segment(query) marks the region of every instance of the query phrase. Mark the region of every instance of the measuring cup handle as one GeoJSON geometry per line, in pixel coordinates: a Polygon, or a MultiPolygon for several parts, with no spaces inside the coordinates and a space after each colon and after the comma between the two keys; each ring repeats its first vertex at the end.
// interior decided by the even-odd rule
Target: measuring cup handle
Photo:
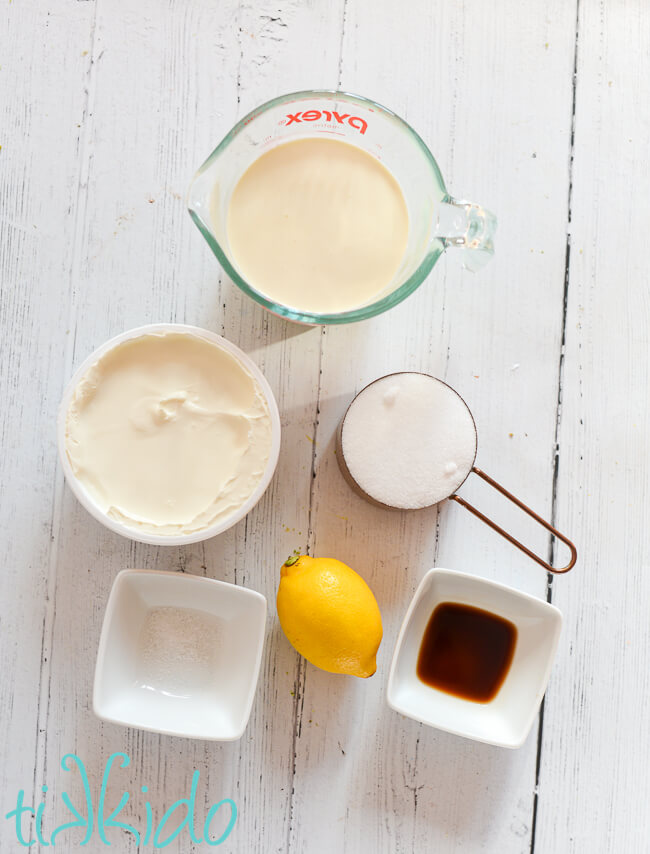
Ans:
{"type": "Polygon", "coordinates": [[[568,572],[575,565],[577,558],[577,552],[573,543],[565,536],[492,478],[478,468],[473,467],[472,471],[499,492],[561,541],[569,548],[571,556],[569,563],[563,568],[555,568],[542,558],[537,555],[473,506],[456,494],[451,495],[449,499],[455,501],[466,509],[547,570],[558,574],[568,572]]]}
{"type": "Polygon", "coordinates": [[[477,204],[471,202],[456,200],[447,195],[437,207],[433,232],[433,236],[441,241],[445,247],[459,247],[462,251],[463,266],[474,272],[481,268],[494,255],[494,245],[493,240],[497,222],[494,215],[477,204]]]}

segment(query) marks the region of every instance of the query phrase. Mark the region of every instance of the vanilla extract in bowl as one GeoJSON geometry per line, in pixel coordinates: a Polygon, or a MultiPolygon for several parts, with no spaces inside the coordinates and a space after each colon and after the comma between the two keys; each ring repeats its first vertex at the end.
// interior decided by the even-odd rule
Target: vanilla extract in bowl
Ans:
{"type": "Polygon", "coordinates": [[[517,628],[512,622],[491,612],[465,604],[450,602],[442,602],[434,609],[423,635],[418,656],[416,670],[419,679],[431,687],[463,699],[479,703],[487,703],[495,698],[504,682],[513,659],[517,638],[517,628]]]}

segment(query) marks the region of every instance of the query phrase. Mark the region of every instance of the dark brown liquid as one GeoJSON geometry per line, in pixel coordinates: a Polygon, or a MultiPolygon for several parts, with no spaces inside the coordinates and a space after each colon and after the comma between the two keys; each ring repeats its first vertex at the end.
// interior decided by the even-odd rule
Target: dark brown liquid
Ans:
{"type": "Polygon", "coordinates": [[[421,681],[432,687],[474,702],[486,703],[494,699],[505,679],[513,658],[517,636],[517,629],[513,623],[488,611],[457,603],[443,602],[436,607],[430,618],[423,636],[418,657],[416,673],[421,681]]]}

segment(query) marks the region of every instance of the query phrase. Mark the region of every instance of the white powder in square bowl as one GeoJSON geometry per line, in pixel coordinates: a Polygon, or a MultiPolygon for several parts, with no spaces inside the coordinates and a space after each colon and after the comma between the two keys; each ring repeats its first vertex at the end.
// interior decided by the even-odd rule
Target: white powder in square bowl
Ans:
{"type": "Polygon", "coordinates": [[[214,682],[221,637],[221,622],[212,615],[200,610],[171,606],[153,608],[147,613],[141,632],[138,645],[137,680],[142,687],[174,696],[188,696],[203,690],[214,682]]]}

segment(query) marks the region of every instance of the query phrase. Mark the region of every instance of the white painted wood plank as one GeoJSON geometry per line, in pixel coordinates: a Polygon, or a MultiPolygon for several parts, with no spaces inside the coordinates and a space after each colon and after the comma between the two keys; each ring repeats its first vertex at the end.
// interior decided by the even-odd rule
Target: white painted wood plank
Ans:
{"type": "MultiPolygon", "coordinates": [[[[83,158],[85,211],[80,215],[74,271],[74,351],[68,357],[75,365],[103,340],[125,328],[154,320],[180,319],[221,331],[257,358],[278,395],[285,427],[283,452],[276,481],[254,513],[232,531],[209,543],[185,549],[160,549],[132,544],[101,529],[66,491],[62,508],[54,593],[49,607],[53,634],[41,699],[47,704],[46,751],[36,765],[37,786],[46,781],[53,810],[45,833],[61,820],[60,793],[67,790],[75,803],[82,800],[81,780],[58,769],[59,758],[71,749],[85,760],[92,790],[97,793],[107,757],[116,750],[126,751],[133,765],[115,774],[107,793],[113,807],[125,789],[134,795],[123,817],[142,829],[145,821],[143,783],[158,819],[166,807],[188,793],[193,769],[201,769],[200,814],[221,797],[233,796],[240,810],[232,850],[252,850],[258,843],[262,827],[268,850],[284,850],[288,833],[297,656],[279,637],[272,607],[260,689],[247,733],[239,744],[214,745],[155,736],[100,723],[91,713],[90,702],[95,653],[105,602],[116,571],[129,565],[195,572],[247,584],[274,598],[280,565],[291,549],[306,541],[319,351],[319,331],[298,331],[264,313],[220,277],[218,266],[188,216],[182,198],[192,173],[237,118],[257,102],[301,85],[300,71],[309,56],[317,73],[306,34],[317,27],[335,50],[324,53],[322,74],[336,83],[341,18],[292,3],[226,7],[204,2],[161,9],[154,1],[131,9],[120,3],[101,3],[97,8],[89,114],[83,158]]],[[[186,836],[166,850],[189,851],[186,836]]],[[[135,849],[128,836],[120,844],[125,851],[135,849]]]]}
{"type": "MultiPolygon", "coordinates": [[[[301,709],[292,836],[294,851],[529,851],[534,804],[536,730],[521,750],[513,754],[436,732],[387,710],[384,700],[390,657],[404,611],[421,575],[434,563],[493,577],[545,597],[546,575],[457,507],[402,516],[371,508],[351,493],[338,472],[331,443],[336,426],[354,392],[378,375],[403,368],[429,371],[445,378],[467,398],[479,425],[479,463],[543,512],[551,514],[555,416],[562,316],[574,21],[564,3],[534,10],[513,3],[485,6],[452,3],[394,7],[376,15],[373,3],[349,1],[346,8],[342,88],[369,94],[405,116],[432,146],[451,191],[493,207],[499,216],[498,253],[491,266],[475,276],[462,272],[451,253],[419,291],[390,314],[357,326],[325,331],[313,519],[313,553],[338,557],[360,570],[376,592],[385,619],[378,673],[368,684],[333,677],[306,666],[301,709]]],[[[521,532],[529,531],[517,514],[503,510],[492,497],[469,486],[462,492],[479,498],[521,532]]],[[[545,554],[546,537],[533,539],[545,554]]]]}
{"type": "MultiPolygon", "coordinates": [[[[35,2],[27,4],[4,4],[0,16],[0,323],[0,442],[0,536],[4,566],[0,575],[0,679],[0,790],[3,806],[14,802],[20,787],[32,802],[36,766],[43,756],[44,738],[39,707],[39,685],[47,692],[47,675],[41,672],[52,626],[48,599],[52,596],[56,565],[52,558],[51,539],[58,523],[56,499],[64,487],[57,471],[54,424],[65,368],[66,336],[71,285],[69,253],[61,253],[62,246],[73,250],[80,175],[79,160],[87,98],[83,88],[90,73],[89,47],[95,10],[88,4],[69,4],[65,14],[52,3],[35,2]]],[[[15,850],[18,842],[4,815],[11,807],[5,806],[0,824],[0,850],[15,850]]]]}
{"type": "MultiPolygon", "coordinates": [[[[504,580],[543,596],[545,576],[455,506],[409,518],[387,516],[362,504],[339,479],[330,440],[349,397],[369,379],[398,366],[441,374],[464,394],[480,426],[479,463],[541,511],[550,513],[566,225],[575,8],[557,2],[532,11],[504,1],[495,10],[478,3],[344,4],[193,2],[168,5],[124,2],[21,4],[14,0],[2,14],[0,225],[2,436],[2,539],[6,564],[0,585],[2,801],[47,782],[49,805],[65,790],[80,802],[80,785],[57,766],[63,753],[73,749],[85,760],[95,791],[109,753],[124,749],[134,760],[109,787],[112,805],[126,788],[135,794],[126,818],[144,825],[144,783],[157,814],[188,791],[192,769],[201,769],[200,813],[221,796],[234,796],[241,813],[229,851],[530,851],[536,732],[517,754],[464,742],[404,720],[383,706],[386,673],[399,622],[420,575],[433,561],[504,580]],[[459,270],[453,257],[441,263],[421,291],[389,315],[349,329],[301,330],[262,313],[225,280],[185,212],[182,198],[193,170],[233,122],[252,106],[283,91],[339,83],[377,98],[406,116],[432,146],[452,192],[484,202],[499,214],[498,256],[475,278],[459,270]],[[64,379],[89,350],[123,328],[158,319],[186,320],[224,332],[262,364],[282,406],[285,440],[278,475],[265,499],[246,522],[212,543],[180,550],[133,545],[102,530],[63,489],[55,464],[53,421],[64,379]],[[233,579],[274,596],[279,565],[289,550],[308,544],[311,460],[321,349],[323,368],[310,547],[345,559],[365,573],[378,595],[386,619],[379,674],[367,683],[330,677],[300,662],[279,631],[271,602],[265,663],[251,723],[241,744],[219,745],[177,740],[101,725],[89,705],[95,651],[108,590],[118,569],[134,564],[233,579]]],[[[582,5],[569,302],[557,520],[579,539],[583,558],[574,575],[555,581],[553,595],[568,617],[544,718],[535,851],[643,851],[648,830],[647,737],[638,700],[648,688],[647,537],[639,510],[647,496],[647,302],[640,226],[647,201],[647,11],[639,0],[582,5]]],[[[8,822],[0,823],[0,848],[16,845],[8,822]]],[[[60,805],[47,815],[46,829],[64,818],[60,805]]],[[[499,508],[503,518],[528,530],[514,514],[499,508]]],[[[183,841],[167,850],[206,850],[183,841]]],[[[463,494],[491,501],[470,484],[463,494]]]]}
{"type": "Polygon", "coordinates": [[[650,683],[650,631],[647,611],[650,600],[650,541],[646,512],[650,495],[650,429],[648,342],[650,307],[648,286],[646,224],[650,215],[648,150],[650,135],[647,92],[650,69],[650,29],[647,4],[639,2],[580,3],[570,263],[558,483],[558,519],[581,532],[582,562],[573,576],[554,586],[553,599],[565,613],[564,651],[553,674],[544,721],[536,852],[647,851],[650,826],[648,761],[650,740],[645,709],[650,683]]]}

